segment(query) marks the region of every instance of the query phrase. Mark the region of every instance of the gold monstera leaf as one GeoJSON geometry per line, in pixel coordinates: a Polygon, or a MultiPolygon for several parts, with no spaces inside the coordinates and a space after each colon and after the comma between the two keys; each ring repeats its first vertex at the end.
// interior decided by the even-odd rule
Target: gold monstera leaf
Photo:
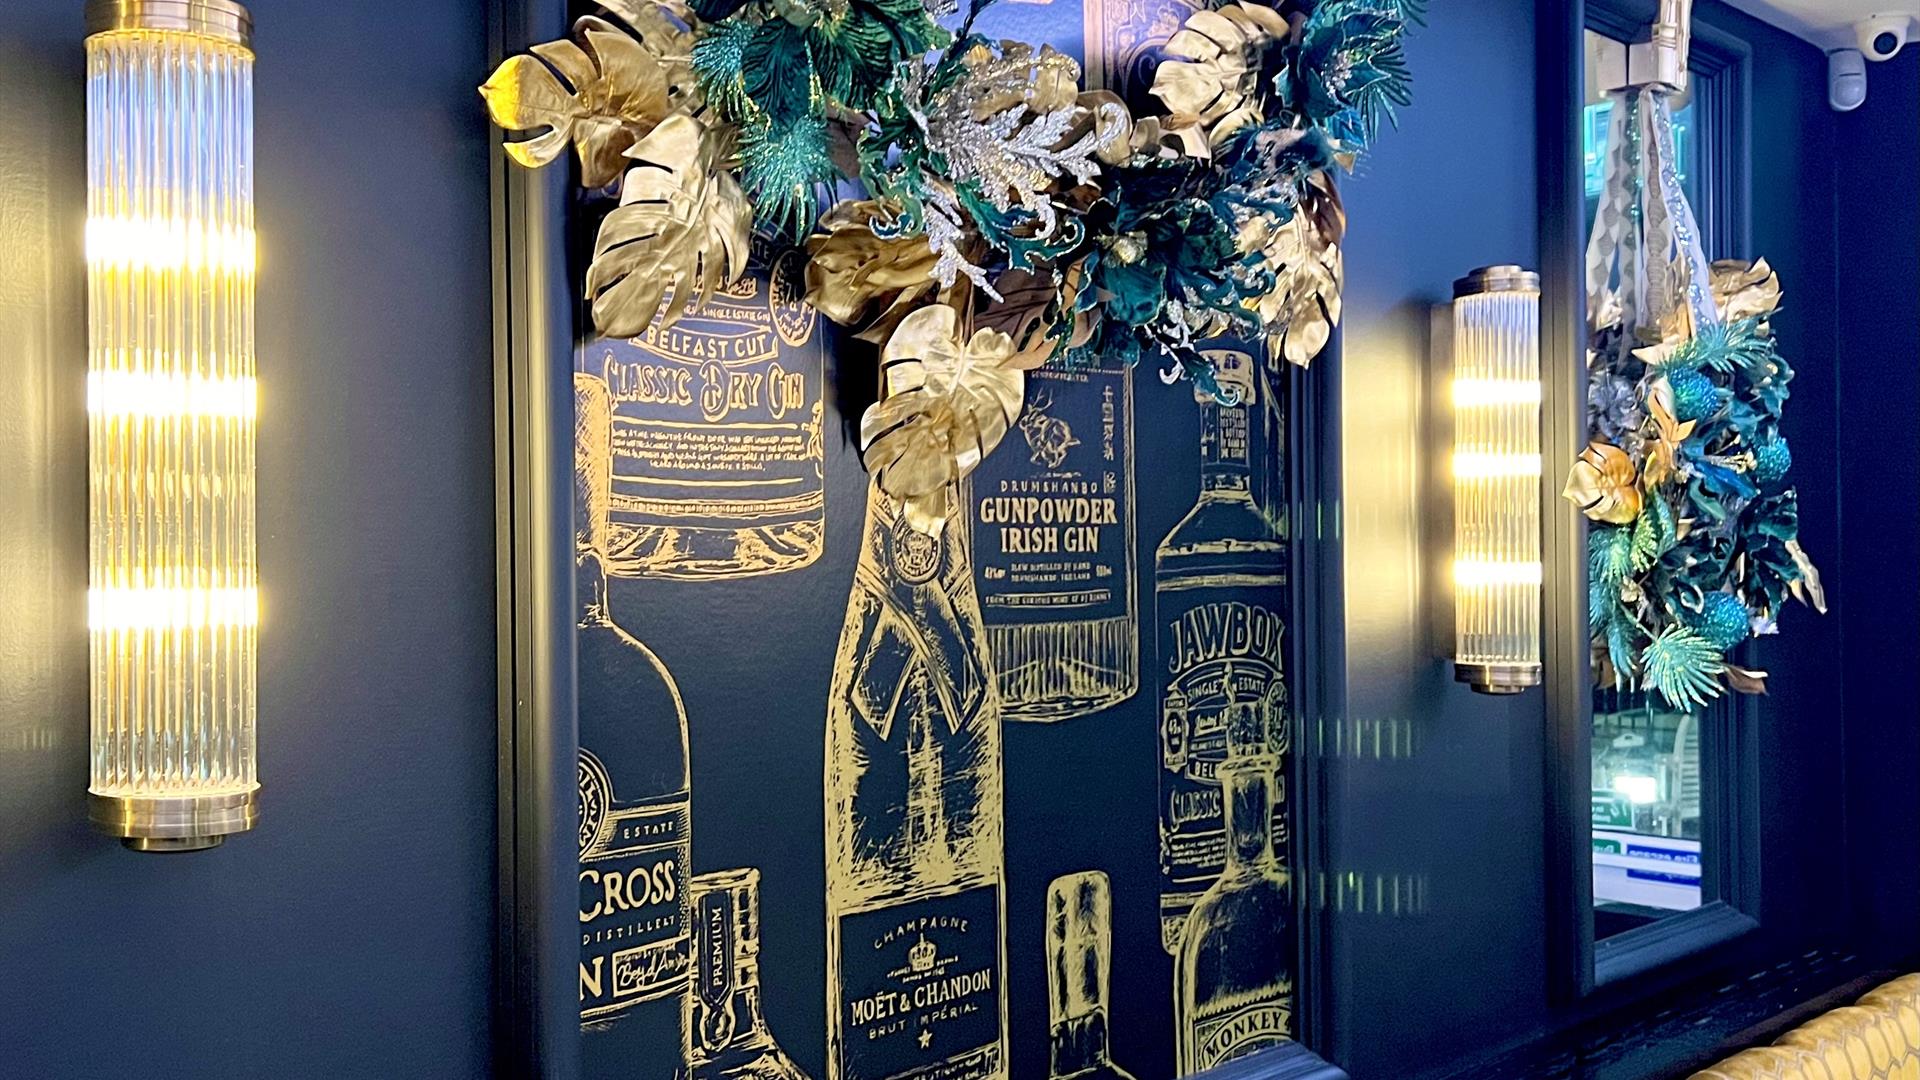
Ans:
{"type": "Polygon", "coordinates": [[[807,301],[836,323],[861,328],[858,337],[883,345],[901,319],[940,288],[932,276],[939,257],[918,232],[890,239],[875,234],[873,224],[887,215],[879,201],[864,200],[840,204],[821,223],[823,229],[807,239],[809,258],[806,270],[807,301]]]}
{"type": "Polygon", "coordinates": [[[715,289],[738,277],[746,269],[752,218],[751,205],[731,173],[722,166],[718,139],[698,121],[681,113],[666,119],[625,155],[637,163],[624,179],[620,204],[601,223],[586,281],[595,325],[610,337],[634,337],[646,330],[659,315],[662,327],[675,323],[689,306],[706,301],[715,289]]]}
{"type": "Polygon", "coordinates": [[[1020,416],[1026,376],[1011,364],[1016,352],[1012,338],[998,330],[980,329],[963,341],[958,310],[940,303],[915,310],[901,321],[882,353],[886,394],[862,416],[860,435],[863,454],[881,489],[903,503],[909,524],[926,533],[938,533],[947,517],[955,483],[970,474],[999,444],[1020,416]]]}
{"type": "Polygon", "coordinates": [[[1738,260],[1727,260],[1714,263],[1711,268],[1712,286],[1717,307],[1723,319],[1729,323],[1755,317],[1769,316],[1778,310],[1782,301],[1781,285],[1777,275],[1764,258],[1750,265],[1738,260]]]}
{"type": "Polygon", "coordinates": [[[1646,399],[1653,424],[1653,438],[1649,441],[1647,460],[1641,475],[1641,484],[1646,491],[1654,491],[1668,480],[1677,470],[1682,444],[1695,433],[1696,421],[1679,422],[1673,411],[1673,392],[1669,380],[1662,378],[1656,381],[1646,399]]]}
{"type": "Polygon", "coordinates": [[[1194,124],[1206,128],[1211,144],[1217,145],[1236,128],[1265,119],[1258,94],[1262,75],[1261,53],[1275,41],[1288,37],[1293,30],[1286,18],[1268,6],[1244,2],[1195,12],[1164,46],[1168,58],[1157,66],[1151,91],[1171,112],[1175,124],[1194,124]]]}
{"type": "Polygon", "coordinates": [[[1327,345],[1343,313],[1344,260],[1339,241],[1344,236],[1345,214],[1334,188],[1324,174],[1316,174],[1299,209],[1289,221],[1282,223],[1267,214],[1254,215],[1242,224],[1236,242],[1241,252],[1258,256],[1273,278],[1273,287],[1251,304],[1267,329],[1269,352],[1301,367],[1309,366],[1327,345]]]}
{"type": "Polygon", "coordinates": [[[1617,525],[1631,524],[1639,515],[1643,504],[1636,467],[1627,452],[1608,444],[1596,441],[1589,444],[1576,461],[1561,495],[1575,504],[1590,519],[1617,525]]]}
{"type": "Polygon", "coordinates": [[[534,138],[506,144],[507,153],[522,166],[541,167],[557,159],[571,143],[581,162],[583,185],[594,189],[619,179],[623,154],[666,116],[691,103],[698,89],[689,64],[692,33],[669,18],[658,5],[624,4],[641,37],[594,16],[582,17],[574,28],[579,41],[561,40],[532,46],[532,55],[517,55],[504,62],[480,89],[493,120],[506,131],[548,130],[534,138]]]}

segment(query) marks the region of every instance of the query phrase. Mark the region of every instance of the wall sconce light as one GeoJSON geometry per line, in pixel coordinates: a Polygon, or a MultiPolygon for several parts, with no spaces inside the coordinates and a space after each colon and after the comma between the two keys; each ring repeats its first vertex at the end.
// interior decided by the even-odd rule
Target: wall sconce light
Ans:
{"type": "Polygon", "coordinates": [[[89,293],[89,596],[91,755],[89,815],[95,826],[141,851],[199,851],[253,826],[256,816],[256,648],[259,611],[255,549],[255,429],[252,19],[232,0],[90,0],[86,7],[88,211],[86,247],[89,293]]]}
{"type": "Polygon", "coordinates": [[[1483,694],[1513,694],[1540,683],[1542,674],[1541,435],[1542,386],[1540,377],[1539,276],[1514,265],[1478,269],[1455,284],[1453,351],[1455,522],[1455,677],[1483,694]]]}

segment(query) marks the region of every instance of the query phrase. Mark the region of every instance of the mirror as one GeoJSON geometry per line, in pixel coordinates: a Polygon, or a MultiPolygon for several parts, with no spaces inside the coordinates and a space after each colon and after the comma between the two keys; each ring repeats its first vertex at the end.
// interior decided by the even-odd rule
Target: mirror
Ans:
{"type": "MultiPolygon", "coordinates": [[[[1720,900],[1729,852],[1714,849],[1730,832],[1716,811],[1726,803],[1711,796],[1729,782],[1715,755],[1725,755],[1726,733],[1730,732],[1730,706],[1722,702],[1692,714],[1675,711],[1656,695],[1597,686],[1591,698],[1591,855],[1593,940],[1598,944],[1720,900]]],[[[1692,87],[1674,102],[1674,156],[1683,189],[1699,213],[1710,259],[1728,255],[1707,211],[1710,192],[1706,180],[1714,162],[1733,158],[1726,131],[1714,131],[1703,103],[1715,93],[1713,72],[1702,70],[1697,56],[1692,87]]],[[[1603,50],[1623,48],[1623,37],[1590,26],[1585,35],[1587,89],[1582,119],[1586,228],[1591,232],[1605,188],[1610,123],[1615,106],[1598,79],[1603,50]]]]}

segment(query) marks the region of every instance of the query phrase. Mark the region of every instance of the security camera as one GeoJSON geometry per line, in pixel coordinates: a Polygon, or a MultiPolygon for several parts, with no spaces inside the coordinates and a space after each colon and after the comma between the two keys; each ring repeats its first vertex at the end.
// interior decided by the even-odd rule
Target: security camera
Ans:
{"type": "Polygon", "coordinates": [[[1889,61],[1899,54],[1909,41],[1912,20],[1911,16],[1903,14],[1878,14],[1856,23],[1855,30],[1860,49],[1867,59],[1878,62],[1889,61]]]}

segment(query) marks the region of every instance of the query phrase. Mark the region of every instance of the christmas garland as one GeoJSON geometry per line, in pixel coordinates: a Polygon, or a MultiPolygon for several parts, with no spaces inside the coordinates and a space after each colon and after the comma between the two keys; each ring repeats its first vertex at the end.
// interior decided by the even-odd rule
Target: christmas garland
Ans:
{"type": "Polygon", "coordinates": [[[1662,92],[1649,89],[1616,101],[1608,191],[1589,253],[1591,320],[1588,419],[1592,441],[1573,468],[1565,493],[1592,521],[1589,536],[1589,611],[1596,676],[1602,686],[1657,691],[1673,708],[1693,712],[1730,687],[1742,693],[1764,693],[1766,674],[1736,665],[1728,655],[1750,638],[1778,633],[1777,615],[1789,596],[1825,612],[1820,575],[1798,541],[1798,495],[1790,481],[1792,453],[1780,429],[1794,371],[1779,351],[1770,323],[1782,304],[1780,283],[1766,261],[1705,263],[1693,217],[1665,148],[1672,145],[1670,105],[1662,92]]]}
{"type": "Polygon", "coordinates": [[[973,29],[988,0],[960,12],[947,0],[600,0],[612,18],[582,17],[573,36],[504,62],[481,90],[500,127],[541,133],[506,145],[515,162],[537,168],[575,150],[583,185],[614,203],[600,224],[585,285],[598,331],[617,338],[668,325],[744,271],[754,230],[806,245],[808,301],[883,351],[888,395],[862,419],[862,448],[879,484],[925,529],[939,528],[953,483],[976,467],[1019,418],[1026,371],[1048,363],[1149,362],[1224,397],[1202,345],[1220,336],[1265,341],[1272,355],[1304,366],[1323,349],[1339,317],[1345,218],[1331,174],[1352,166],[1411,91],[1401,42],[1426,0],[1243,0],[1195,12],[1164,46],[1146,108],[1082,85],[1079,63],[1049,47],[990,40],[973,29]]]}

